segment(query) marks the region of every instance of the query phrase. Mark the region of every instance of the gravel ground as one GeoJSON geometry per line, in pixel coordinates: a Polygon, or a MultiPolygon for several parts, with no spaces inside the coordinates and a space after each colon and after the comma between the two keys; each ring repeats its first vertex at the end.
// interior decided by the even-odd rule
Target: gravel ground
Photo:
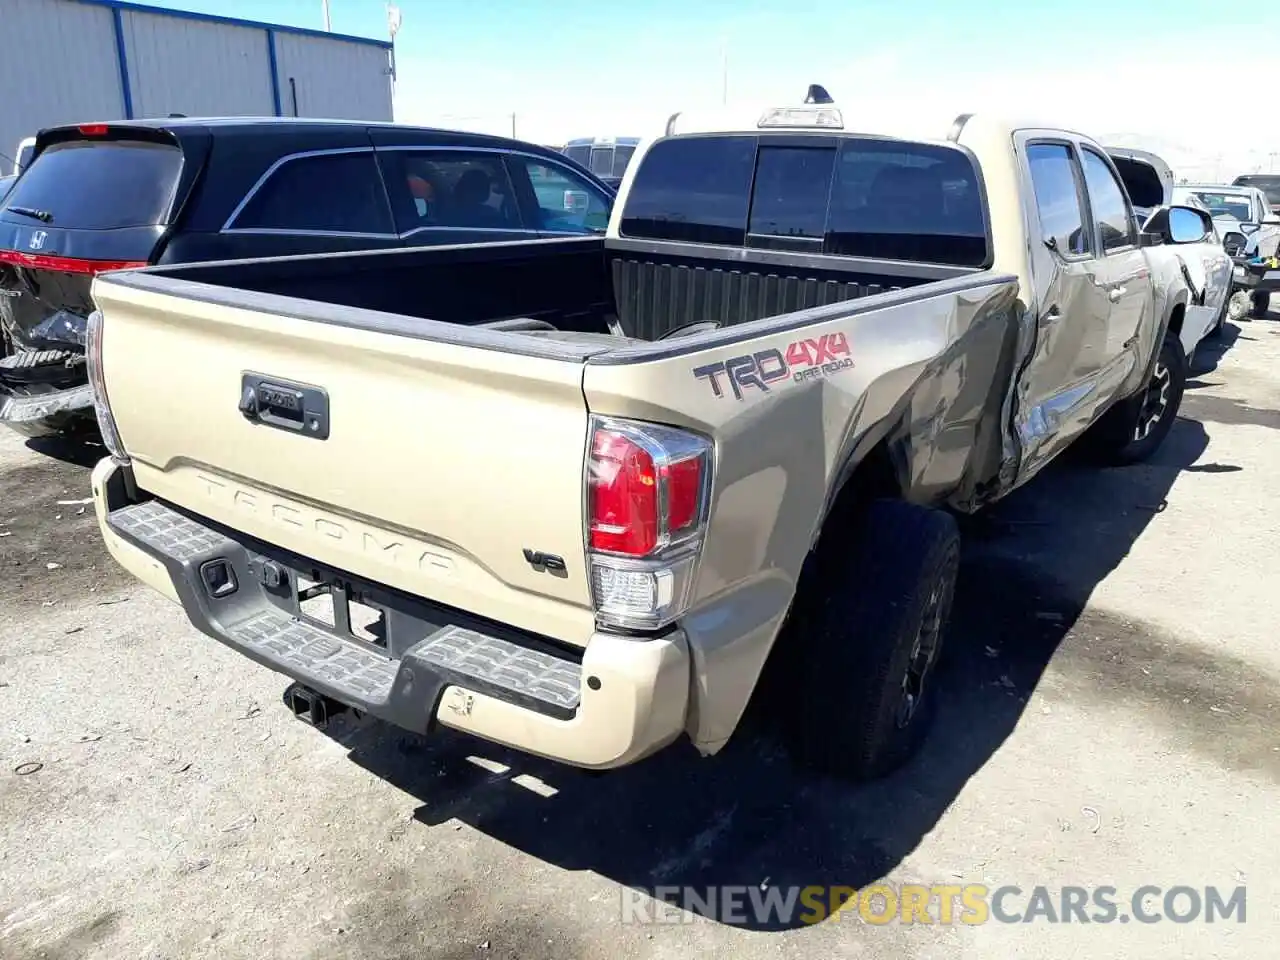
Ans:
{"type": "Polygon", "coordinates": [[[633,769],[592,777],[449,734],[423,740],[365,723],[339,722],[325,735],[291,719],[279,700],[285,682],[194,632],[177,609],[130,581],[106,556],[83,500],[93,451],[52,446],[36,451],[5,432],[0,447],[0,957],[414,958],[831,957],[958,958],[1002,956],[1257,957],[1275,954],[1278,848],[1262,840],[1280,797],[1280,660],[1274,578],[1280,570],[1280,322],[1231,324],[1221,345],[1204,347],[1178,423],[1155,463],[1119,471],[1063,462],[966,529],[966,559],[939,720],[920,758],[888,781],[860,790],[797,775],[767,741],[748,741],[710,762],[677,747],[633,769]],[[1247,886],[1247,923],[870,925],[856,919],[737,927],[689,913],[672,926],[623,924],[620,889],[664,884],[863,885],[882,879],[892,883],[1116,886],[1122,901],[1139,885],[1247,886]]]}

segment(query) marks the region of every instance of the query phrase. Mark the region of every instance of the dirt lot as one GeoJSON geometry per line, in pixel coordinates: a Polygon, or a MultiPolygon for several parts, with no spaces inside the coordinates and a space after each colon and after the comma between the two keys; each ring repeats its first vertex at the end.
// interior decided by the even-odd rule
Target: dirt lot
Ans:
{"type": "Polygon", "coordinates": [[[291,719],[279,700],[285,682],[192,631],[178,609],[136,586],[104,555],[84,499],[92,451],[55,448],[39,453],[4,433],[0,445],[0,957],[414,958],[829,957],[1260,957],[1274,954],[1280,851],[1273,842],[1280,772],[1280,322],[1231,326],[1222,345],[1204,348],[1179,421],[1156,463],[1110,472],[1062,463],[981,520],[966,524],[966,559],[940,719],[921,757],[891,780],[860,791],[794,774],[772,744],[752,740],[709,762],[676,748],[636,768],[596,778],[446,734],[425,741],[371,725],[342,723],[327,736],[291,719]],[[622,924],[621,886],[748,884],[761,888],[819,884],[862,886],[882,878],[892,883],[1116,886],[1122,901],[1139,885],[1248,886],[1246,923],[871,925],[856,918],[738,928],[692,914],[673,926],[622,924]]]}

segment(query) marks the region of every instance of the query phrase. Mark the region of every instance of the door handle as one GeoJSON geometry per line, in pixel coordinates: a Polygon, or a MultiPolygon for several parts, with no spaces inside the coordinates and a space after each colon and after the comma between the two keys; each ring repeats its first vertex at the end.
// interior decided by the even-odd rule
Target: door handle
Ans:
{"type": "Polygon", "coordinates": [[[1114,303],[1119,301],[1124,295],[1126,291],[1126,287],[1121,286],[1109,288],[1108,295],[1108,299],[1114,303]]]}

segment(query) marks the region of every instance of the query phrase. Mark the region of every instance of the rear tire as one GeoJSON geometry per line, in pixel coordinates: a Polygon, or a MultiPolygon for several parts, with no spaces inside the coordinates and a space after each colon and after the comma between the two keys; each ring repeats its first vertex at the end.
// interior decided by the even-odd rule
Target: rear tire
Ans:
{"type": "Polygon", "coordinates": [[[1134,395],[1118,402],[1100,418],[1091,431],[1090,442],[1096,454],[1107,464],[1121,466],[1141,462],[1152,456],[1164,441],[1176,420],[1185,388],[1188,372],[1188,363],[1177,336],[1169,332],[1165,338],[1150,379],[1146,385],[1134,395]]]}
{"type": "Polygon", "coordinates": [[[788,660],[787,680],[773,706],[784,717],[784,729],[793,758],[805,766],[857,782],[891,773],[911,756],[927,731],[935,703],[935,671],[950,611],[959,561],[959,538],[955,520],[946,513],[898,501],[875,501],[850,529],[830,529],[823,535],[803,597],[799,595],[780,653],[788,660]]]}

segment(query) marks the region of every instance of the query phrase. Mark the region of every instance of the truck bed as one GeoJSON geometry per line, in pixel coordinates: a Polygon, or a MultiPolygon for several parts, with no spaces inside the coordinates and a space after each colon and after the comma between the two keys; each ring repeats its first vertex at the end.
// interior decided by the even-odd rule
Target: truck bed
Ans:
{"type": "MultiPolygon", "coordinates": [[[[521,329],[516,320],[533,320],[522,332],[546,333],[548,325],[560,332],[620,336],[631,340],[654,341],[696,322],[712,320],[722,327],[977,272],[969,270],[751,251],[747,258],[738,250],[647,242],[611,241],[593,237],[445,247],[431,247],[162,266],[137,273],[135,283],[149,286],[148,277],[164,278],[163,288],[179,293],[170,281],[183,281],[181,294],[195,299],[340,323],[363,325],[351,309],[464,326],[521,329]]],[[[411,333],[414,325],[398,322],[398,333],[411,333]]]]}

